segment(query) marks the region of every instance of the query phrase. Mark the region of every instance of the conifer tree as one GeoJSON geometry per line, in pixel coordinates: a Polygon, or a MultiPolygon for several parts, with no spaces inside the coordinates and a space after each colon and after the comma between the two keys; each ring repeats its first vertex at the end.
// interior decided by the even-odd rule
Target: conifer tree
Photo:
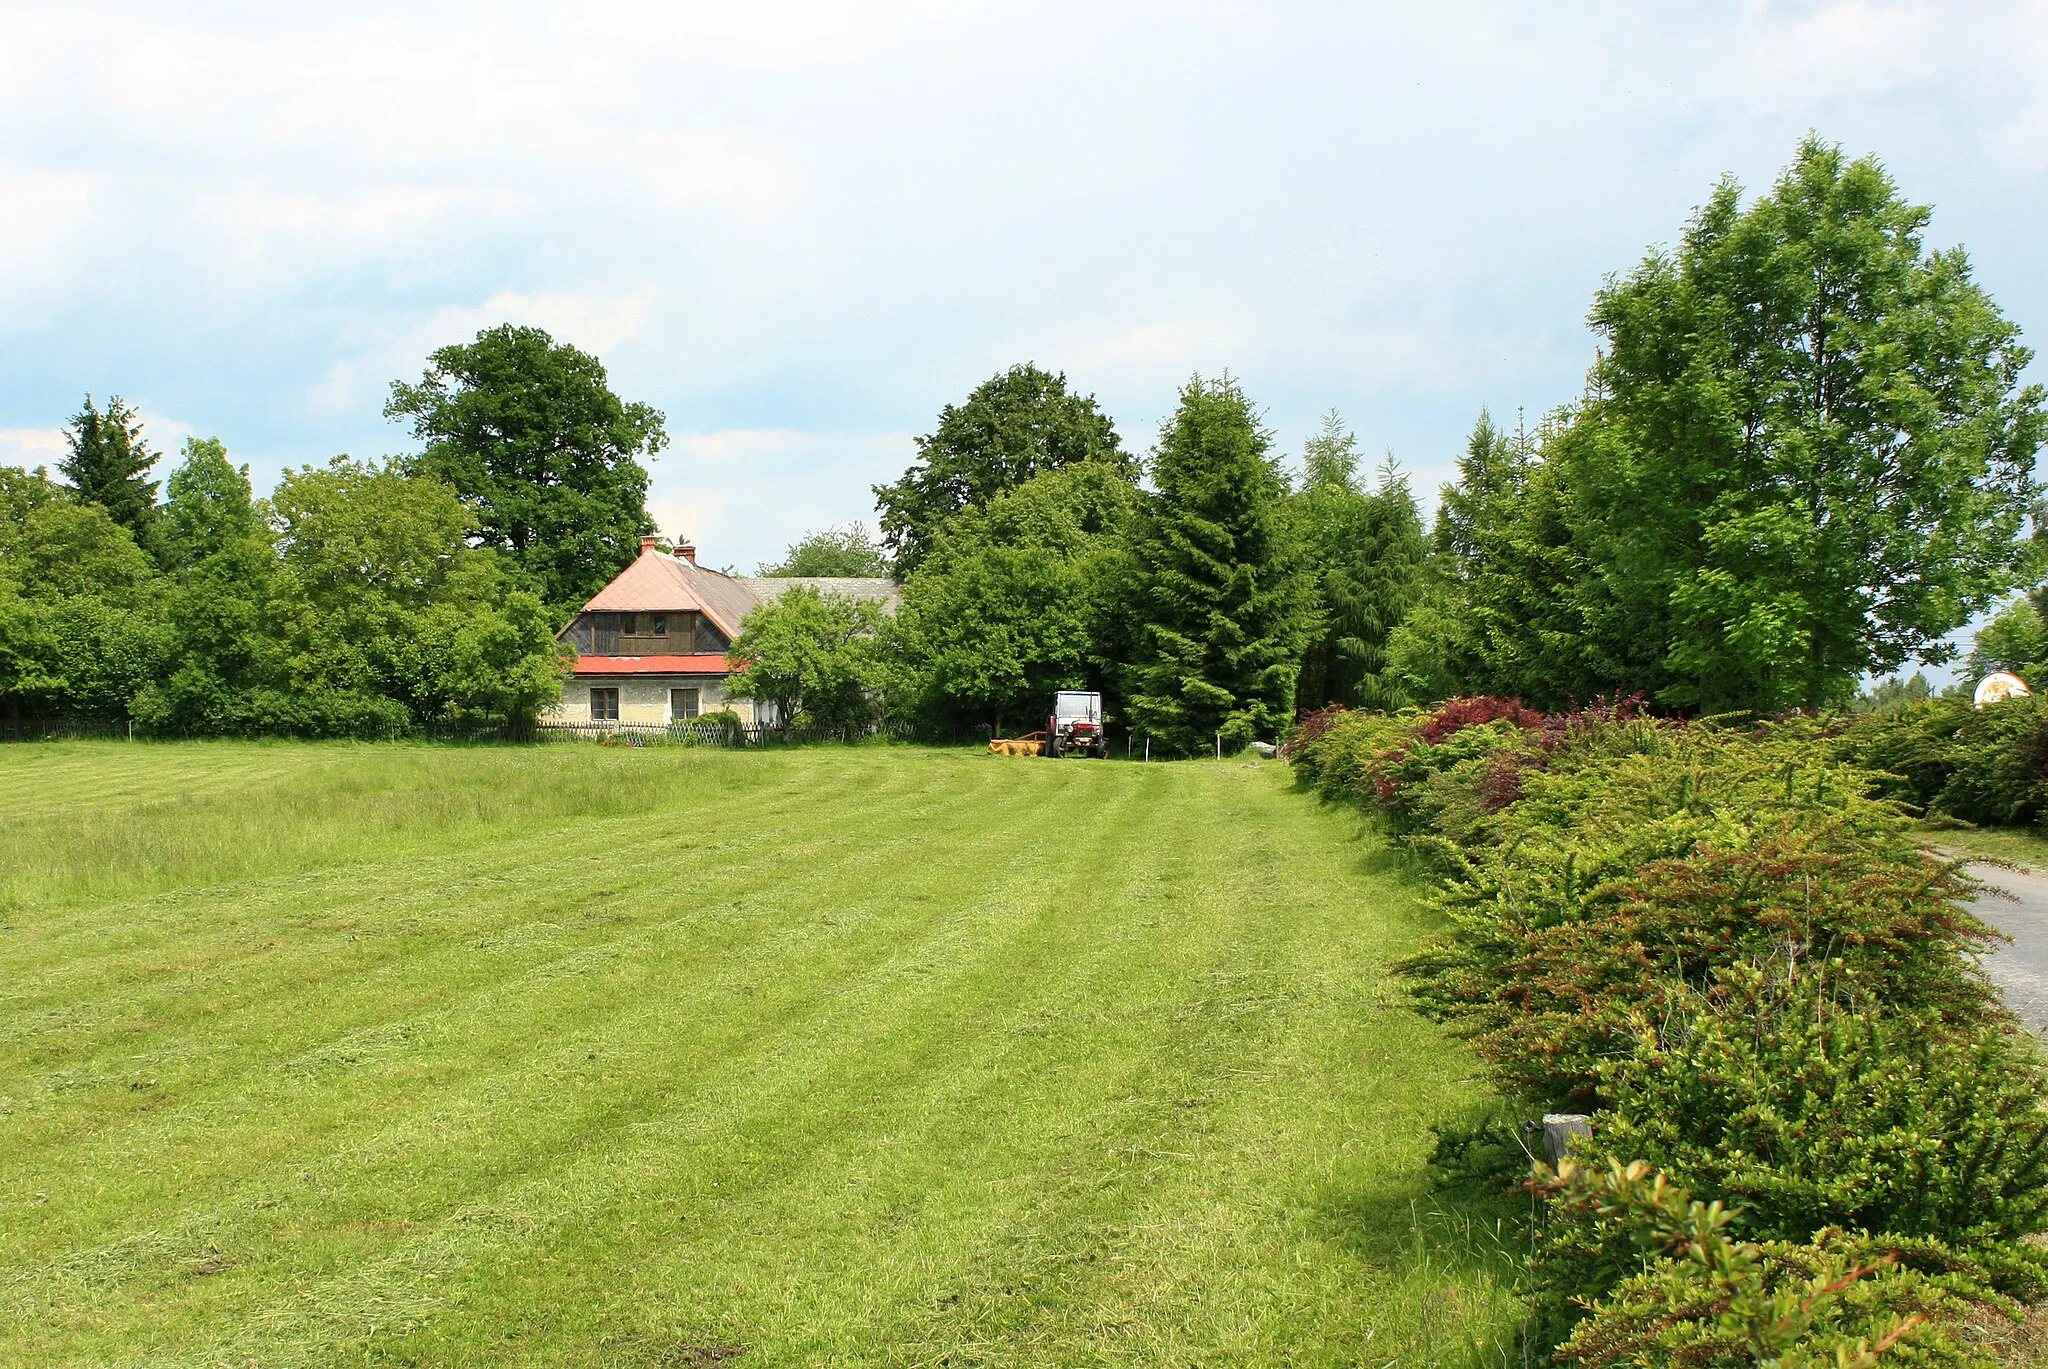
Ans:
{"type": "Polygon", "coordinates": [[[88,394],[83,409],[73,417],[65,433],[68,452],[59,464],[62,474],[82,501],[101,505],[115,521],[128,529],[145,551],[160,552],[156,482],[144,478],[158,459],[143,437],[143,427],[133,409],[115,396],[101,412],[88,394]]]}
{"type": "Polygon", "coordinates": [[[1305,588],[1284,508],[1286,482],[1269,454],[1270,438],[1240,387],[1232,379],[1205,380],[1197,375],[1185,388],[1154,449],[1151,472],[1157,491],[1134,526],[1131,553],[1132,654],[1124,672],[1125,699],[1132,727],[1169,752],[1198,753],[1219,733],[1230,746],[1274,735],[1290,720],[1305,617],[1305,588]]]}
{"type": "Polygon", "coordinates": [[[1389,458],[1376,490],[1362,489],[1357,476],[1356,440],[1334,411],[1326,416],[1319,434],[1305,443],[1303,485],[1293,501],[1314,598],[1314,611],[1297,690],[1297,702],[1302,709],[1338,704],[1386,708],[1401,702],[1401,692],[1387,673],[1387,645],[1417,597],[1426,549],[1421,521],[1405,479],[1389,458]]]}

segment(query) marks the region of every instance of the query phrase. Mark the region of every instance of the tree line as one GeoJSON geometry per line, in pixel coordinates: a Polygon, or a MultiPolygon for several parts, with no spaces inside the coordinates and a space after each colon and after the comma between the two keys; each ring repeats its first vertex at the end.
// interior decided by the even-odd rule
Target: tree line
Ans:
{"type": "MultiPolygon", "coordinates": [[[[2042,578],[2029,525],[2048,404],[2021,375],[2033,356],[1956,250],[1927,246],[1928,209],[1908,202],[1881,167],[1810,137],[1768,192],[1748,200],[1732,180],[1718,183],[1677,240],[1603,285],[1589,315],[1600,349],[1576,400],[1509,428],[1482,411],[1429,527],[1398,467],[1363,471],[1355,438],[1333,412],[1289,468],[1255,402],[1231,376],[1191,378],[1147,452],[1133,453],[1097,401],[1036,364],[1010,367],[943,411],[900,480],[876,487],[878,536],[856,523],[807,537],[764,574],[894,576],[903,596],[894,619],[854,600],[797,590],[756,614],[736,646],[739,690],[831,727],[891,716],[931,728],[1029,730],[1057,688],[1101,688],[1116,718],[1169,755],[1280,735],[1301,711],[1504,694],[1548,710],[1627,693],[1677,713],[1769,712],[1847,704],[1864,676],[1950,656],[1949,634],[2011,590],[2042,578]]],[[[645,461],[666,445],[663,415],[615,396],[596,357],[509,325],[435,352],[419,383],[394,383],[386,409],[420,444],[408,457],[293,470],[261,501],[216,440],[189,441],[159,500],[151,453],[132,410],[88,401],[71,423],[61,476],[0,469],[0,705],[18,713],[127,718],[161,732],[379,735],[530,719],[557,688],[562,665],[550,631],[630,560],[649,520],[645,461]]],[[[1992,642],[2005,655],[2048,656],[2038,610],[2011,613],[1992,642]]]]}
{"type": "MultiPolygon", "coordinates": [[[[1428,531],[1398,470],[1361,480],[1354,439],[1333,414],[1285,474],[1256,407],[1232,379],[1193,379],[1144,460],[1130,456],[1092,398],[1069,393],[1063,376],[1017,366],[946,410],[903,478],[877,489],[882,545],[905,580],[899,623],[845,649],[866,652],[867,699],[928,719],[1028,726],[1056,687],[1101,687],[1129,727],[1175,752],[1275,735],[1300,711],[1336,704],[1379,708],[1487,693],[1554,710],[1626,693],[1681,714],[1815,710],[1849,704],[1864,676],[1953,656],[1948,636],[2002,596],[2042,575],[2028,527],[2047,415],[2042,388],[2021,380],[2032,354],[1972,275],[1964,251],[1927,246],[1928,209],[1908,202],[1880,165],[1809,137],[1770,190],[1748,202],[1732,179],[1718,183],[1678,240],[1603,285],[1589,316],[1601,346],[1578,399],[1510,429],[1482,411],[1428,531]]],[[[2048,658],[2038,607],[2023,602],[1993,635],[2007,655],[2048,658]]]]}
{"type": "Polygon", "coordinates": [[[559,697],[563,662],[553,630],[630,559],[651,522],[645,508],[645,458],[665,443],[662,414],[614,395],[597,360],[534,329],[505,326],[434,353],[419,384],[394,383],[386,415],[409,423],[421,449],[385,462],[349,458],[291,470],[260,500],[219,439],[187,439],[163,487],[149,477],[159,458],[130,405],[88,399],[69,425],[58,474],[0,467],[0,716],[124,720],[154,734],[388,737],[522,725],[559,697]]]}

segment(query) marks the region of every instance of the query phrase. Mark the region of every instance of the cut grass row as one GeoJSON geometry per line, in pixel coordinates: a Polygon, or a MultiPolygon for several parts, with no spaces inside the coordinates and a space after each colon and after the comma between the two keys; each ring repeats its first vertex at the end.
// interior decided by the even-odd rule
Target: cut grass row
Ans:
{"type": "Polygon", "coordinates": [[[1316,809],[1271,765],[1039,763],[895,747],[779,753],[71,743],[0,751],[0,1363],[66,1365],[688,1365],[746,1350],[738,1365],[1405,1364],[1492,1360],[1515,1316],[1483,1232],[1423,1213],[1427,1124],[1476,1096],[1464,1056],[1390,999],[1382,966],[1414,946],[1423,924],[1404,876],[1340,812],[1316,809]]]}

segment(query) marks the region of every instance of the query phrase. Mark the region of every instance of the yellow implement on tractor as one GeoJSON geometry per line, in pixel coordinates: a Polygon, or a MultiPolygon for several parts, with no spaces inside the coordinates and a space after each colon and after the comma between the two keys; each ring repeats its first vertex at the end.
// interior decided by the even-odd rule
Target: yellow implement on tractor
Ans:
{"type": "Polygon", "coordinates": [[[1020,739],[992,738],[988,745],[991,754],[1011,756],[1042,756],[1046,751],[1047,733],[1040,731],[1028,734],[1020,739]]]}

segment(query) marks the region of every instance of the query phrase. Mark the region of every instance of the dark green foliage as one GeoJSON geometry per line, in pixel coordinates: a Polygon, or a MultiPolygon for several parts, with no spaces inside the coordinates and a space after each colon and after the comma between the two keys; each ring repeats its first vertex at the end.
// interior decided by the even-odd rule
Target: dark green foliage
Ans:
{"type": "Polygon", "coordinates": [[[269,636],[264,648],[269,686],[252,699],[250,729],[304,735],[403,735],[429,726],[522,725],[559,696],[562,662],[552,635],[552,617],[532,592],[511,587],[495,552],[466,545],[469,512],[448,485],[339,457],[326,467],[288,471],[272,500],[281,554],[265,612],[269,636]]]}
{"type": "Polygon", "coordinates": [[[514,574],[556,611],[578,607],[632,560],[639,536],[653,530],[645,505],[649,474],[640,463],[666,446],[663,415],[646,404],[624,402],[611,390],[601,361],[534,328],[504,325],[479,332],[474,342],[439,348],[417,386],[394,381],[385,415],[410,420],[414,436],[427,444],[407,468],[451,486],[472,510],[465,530],[478,544],[505,552],[514,574]]]}
{"type": "Polygon", "coordinates": [[[179,735],[223,735],[260,730],[253,697],[266,685],[268,601],[277,560],[254,502],[246,467],[234,467],[218,439],[187,439],[184,462],[167,480],[166,539],[178,575],[162,609],[171,644],[165,672],[138,693],[132,708],[137,721],[154,732],[179,735]]]}
{"type": "Polygon", "coordinates": [[[1585,551],[1576,542],[1573,494],[1545,453],[1571,435],[1560,419],[1535,432],[1501,430],[1483,410],[1459,462],[1459,480],[1444,488],[1432,540],[1432,561],[1414,608],[1389,641],[1389,666],[1402,691],[1410,698],[1431,700],[1460,695],[1515,697],[1550,709],[1564,709],[1625,687],[1632,676],[1627,658],[1617,658],[1589,626],[1586,590],[1591,573],[1585,551]]]}
{"type": "Polygon", "coordinates": [[[0,482],[0,638],[0,704],[10,715],[35,714],[118,721],[128,717],[129,700],[159,669],[168,643],[157,612],[165,583],[154,561],[102,505],[86,502],[38,474],[7,472],[0,482]]]}
{"type": "Polygon", "coordinates": [[[886,552],[872,538],[863,524],[855,523],[809,534],[790,546],[782,563],[761,566],[757,574],[770,577],[857,577],[880,578],[890,576],[891,568],[886,552]]]}
{"type": "Polygon", "coordinates": [[[1655,255],[1599,293],[1591,317],[1605,344],[1581,401],[1549,419],[1534,441],[1505,439],[1484,417],[1438,522],[1439,592],[1413,615],[1390,652],[1411,692],[1511,694],[1552,710],[1615,691],[1644,691],[1658,704],[1696,714],[1814,708],[1848,701],[1860,676],[1951,654],[1945,637],[2018,581],[2028,557],[2019,536],[2034,489],[2033,464],[2048,427],[2042,390],[2020,381],[2031,354],[1972,277],[1964,253],[1925,248],[1926,209],[1905,202],[1880,166],[1809,138],[1770,193],[1745,204],[1732,181],[1719,185],[1671,255],[1655,255]]]}
{"type": "Polygon", "coordinates": [[[1389,461],[1375,490],[1362,489],[1357,479],[1355,442],[1334,412],[1325,417],[1322,432],[1305,446],[1303,486],[1290,503],[1303,548],[1313,610],[1297,688],[1297,706],[1315,710],[1331,704],[1385,708],[1402,700],[1403,691],[1389,671],[1388,642],[1420,595],[1426,550],[1420,518],[1404,479],[1389,461]]]}
{"type": "Polygon", "coordinates": [[[2034,822],[2048,805],[2048,701],[2028,696],[1974,708],[1966,698],[1939,698],[1895,710],[1858,716],[1843,730],[1834,747],[1839,756],[1880,775],[1877,783],[1890,796],[1919,811],[1979,824],[2004,825],[2034,822]]]}
{"type": "Polygon", "coordinates": [[[1121,535],[1141,497],[1122,470],[1106,462],[1086,462],[1042,474],[955,518],[907,584],[894,638],[912,677],[910,693],[919,716],[934,725],[983,720],[1000,730],[1027,731],[1043,725],[1054,691],[1100,684],[1098,661],[1108,622],[1107,595],[1121,535]]]}
{"type": "Polygon", "coordinates": [[[918,459],[896,483],[874,486],[883,541],[893,555],[897,575],[908,578],[932,550],[945,526],[965,509],[976,508],[1044,473],[1084,462],[1103,462],[1130,477],[1135,465],[1121,448],[1114,426],[1093,397],[1069,393],[1066,377],[1025,364],[1014,366],[978,386],[960,406],[946,405],[932,434],[918,438],[918,459]]]}
{"type": "Polygon", "coordinates": [[[1579,420],[1588,436],[1565,453],[1604,596],[1622,620],[1653,637],[1662,652],[1656,677],[1632,680],[1669,704],[1701,709],[1814,707],[1846,695],[1858,674],[1893,669],[1910,656],[1941,660],[1945,636],[2010,584],[2022,551],[2017,537],[2033,488],[2033,460],[2048,427],[2040,388],[2019,382],[2031,354],[1971,276],[1962,251],[1928,252],[1921,239],[1929,211],[1905,202],[1881,167],[1809,137],[1771,193],[1744,207],[1732,181],[1718,186],[1671,258],[1654,257],[1599,295],[1592,318],[1608,344],[1579,420]]]}
{"type": "Polygon", "coordinates": [[[1151,471],[1156,490],[1132,525],[1125,591],[1133,634],[1123,675],[1123,692],[1132,727],[1172,754],[1205,751],[1217,733],[1233,748],[1260,737],[1276,738],[1291,720],[1294,679],[1304,635],[1307,586],[1284,514],[1285,483],[1269,454],[1270,437],[1235,381],[1197,379],[1190,382],[1155,446],[1151,471]]]}
{"type": "Polygon", "coordinates": [[[159,549],[157,483],[145,478],[158,459],[143,436],[143,427],[133,409],[115,396],[102,413],[88,394],[82,409],[73,416],[65,434],[68,450],[59,468],[80,501],[101,507],[147,551],[159,549]]]}

